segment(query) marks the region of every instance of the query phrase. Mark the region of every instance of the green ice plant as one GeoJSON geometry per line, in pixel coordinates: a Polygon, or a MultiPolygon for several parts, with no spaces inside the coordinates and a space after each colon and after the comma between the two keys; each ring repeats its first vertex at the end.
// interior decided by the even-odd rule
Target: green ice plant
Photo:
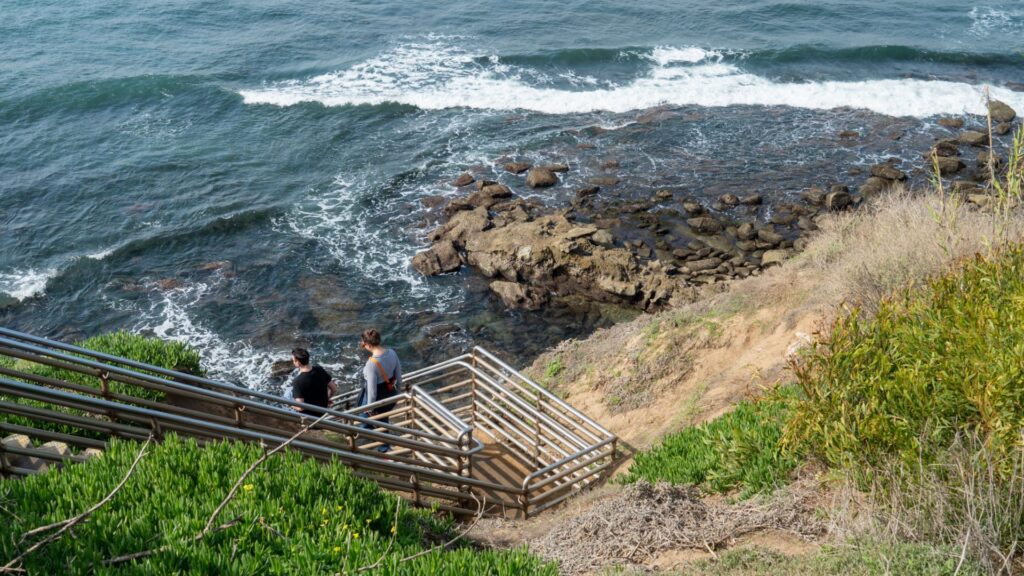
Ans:
{"type": "Polygon", "coordinates": [[[621,481],[628,483],[644,480],[651,482],[665,481],[670,483],[697,485],[709,492],[725,492],[739,490],[742,498],[771,491],[787,482],[789,476],[801,460],[800,450],[784,451],[779,443],[795,390],[785,387],[757,400],[740,402],[733,411],[702,425],[689,427],[677,433],[665,437],[661,444],[649,450],[638,453],[628,473],[621,477],[621,481]]]}
{"type": "MultiPolygon", "coordinates": [[[[246,468],[263,454],[262,446],[221,441],[201,447],[194,441],[170,434],[161,445],[151,445],[122,489],[83,523],[75,527],[73,538],[69,534],[25,557],[23,567],[34,574],[354,574],[359,568],[380,563],[371,573],[391,575],[532,574],[555,576],[557,569],[522,550],[479,551],[467,546],[444,550],[431,545],[453,534],[452,522],[416,508],[368,481],[355,478],[347,467],[337,462],[322,463],[288,451],[273,455],[248,478],[221,514],[218,526],[236,520],[229,528],[215,530],[199,541],[194,538],[246,468]],[[138,560],[115,563],[107,562],[120,556],[155,549],[161,551],[138,560]]],[[[20,480],[0,480],[7,517],[0,527],[0,551],[5,563],[29,546],[34,539],[22,543],[22,534],[34,528],[75,516],[102,499],[123,478],[139,451],[139,443],[114,440],[106,453],[96,460],[20,480]]]]}

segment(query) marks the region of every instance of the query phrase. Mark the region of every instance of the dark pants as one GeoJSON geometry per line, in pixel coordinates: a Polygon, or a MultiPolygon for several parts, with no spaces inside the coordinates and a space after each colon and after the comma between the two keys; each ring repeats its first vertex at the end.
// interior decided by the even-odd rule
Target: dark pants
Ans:
{"type": "MultiPolygon", "coordinates": [[[[359,394],[358,405],[361,406],[366,404],[366,394],[365,389],[359,394]]],[[[386,442],[376,449],[380,452],[386,452],[391,448],[386,442]]],[[[370,423],[362,423],[361,427],[368,430],[372,430],[375,429],[375,425],[370,423]]],[[[366,418],[370,418],[375,415],[369,411],[360,414],[361,417],[366,418]]],[[[378,419],[376,422],[389,423],[389,417],[378,419]]]]}

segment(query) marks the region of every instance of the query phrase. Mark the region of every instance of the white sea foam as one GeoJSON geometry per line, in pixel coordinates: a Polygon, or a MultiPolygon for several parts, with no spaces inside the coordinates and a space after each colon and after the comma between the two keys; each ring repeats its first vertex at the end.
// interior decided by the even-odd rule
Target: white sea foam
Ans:
{"type": "Polygon", "coordinates": [[[969,32],[976,36],[987,36],[993,33],[1006,34],[1004,33],[1024,32],[1024,10],[1000,10],[989,7],[974,7],[968,14],[972,22],[969,32]]]}
{"type": "Polygon", "coordinates": [[[18,270],[8,273],[0,273],[0,293],[4,293],[20,301],[43,294],[49,281],[60,272],[56,269],[47,269],[41,270],[27,269],[25,270],[18,270]]]}
{"type": "MultiPolygon", "coordinates": [[[[364,178],[352,174],[338,175],[331,189],[309,199],[311,203],[297,208],[280,222],[291,233],[303,238],[314,240],[326,247],[338,263],[380,283],[397,282],[406,287],[408,295],[419,301],[408,305],[416,309],[448,310],[460,300],[462,291],[456,287],[445,287],[426,282],[421,274],[412,269],[409,263],[418,248],[414,232],[395,225],[375,225],[370,222],[386,222],[396,209],[392,202],[369,203],[361,201],[374,195],[370,177],[364,178]]],[[[416,195],[420,191],[408,189],[407,194],[416,195]]]]}
{"type": "Polygon", "coordinates": [[[266,390],[273,358],[270,353],[257,350],[246,342],[227,342],[194,317],[195,306],[214,288],[215,282],[210,284],[203,283],[191,284],[172,290],[158,291],[159,296],[150,304],[150,308],[140,314],[141,319],[135,330],[143,332],[151,332],[161,338],[187,343],[198,350],[202,358],[203,365],[209,372],[211,377],[255,389],[266,390]]]}
{"type": "Polygon", "coordinates": [[[675,63],[696,63],[711,59],[721,59],[722,53],[715,51],[710,51],[697,47],[681,47],[661,46],[652,50],[648,58],[661,66],[666,66],[675,63]]]}
{"type": "MultiPolygon", "coordinates": [[[[322,75],[301,81],[289,81],[241,91],[245,103],[287,106],[303,102],[318,102],[328,106],[375,105],[391,102],[415,106],[427,110],[462,108],[497,110],[528,110],[542,113],[562,114],[598,111],[622,112],[662,105],[698,105],[710,107],[738,105],[783,105],[810,109],[863,108],[887,115],[925,117],[941,114],[984,113],[983,87],[961,82],[904,79],[810,82],[777,82],[742,70],[737,64],[722,62],[720,54],[696,48],[658,48],[650,53],[651,70],[629,83],[592,89],[570,90],[541,85],[534,81],[539,74],[529,69],[498,63],[496,59],[457,48],[445,39],[421,43],[405,44],[347,70],[322,75]]],[[[1024,108],[1024,94],[994,87],[991,94],[1018,109],[1024,108]]]]}
{"type": "Polygon", "coordinates": [[[90,259],[97,260],[102,260],[106,258],[112,254],[117,250],[117,247],[112,247],[104,249],[92,253],[86,254],[85,257],[90,259]]]}

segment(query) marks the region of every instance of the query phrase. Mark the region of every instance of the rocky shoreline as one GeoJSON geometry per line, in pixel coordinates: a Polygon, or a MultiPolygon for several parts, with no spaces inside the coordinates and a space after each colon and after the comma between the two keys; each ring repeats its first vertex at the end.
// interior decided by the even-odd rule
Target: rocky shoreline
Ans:
{"type": "MultiPolygon", "coordinates": [[[[751,190],[723,194],[706,205],[682,191],[669,188],[656,190],[649,198],[637,200],[604,194],[605,188],[619,186],[619,160],[610,157],[600,164],[604,174],[589,178],[586,186],[577,188],[569,206],[549,206],[535,198],[518,196],[510,186],[467,171],[451,183],[466,193],[443,206],[443,224],[427,234],[432,246],[413,257],[413,268],[428,276],[454,272],[467,265],[489,279],[491,290],[510,308],[540,309],[552,302],[575,298],[653,311],[695,299],[703,286],[755,275],[802,250],[818,219],[828,212],[854,209],[872,197],[908,179],[900,158],[872,165],[867,178],[854,190],[842,183],[808,187],[794,199],[783,198],[769,205],[767,199],[776,197],[751,190]]],[[[949,180],[948,188],[979,207],[993,202],[989,179],[1005,162],[990,146],[988,129],[963,129],[956,138],[937,139],[913,169],[922,175],[937,172],[949,180]],[[970,167],[964,160],[976,150],[976,156],[970,167]]],[[[522,178],[521,187],[535,192],[559,184],[559,175],[571,171],[568,163],[535,166],[519,161],[503,164],[507,179],[522,178]]],[[[1001,102],[989,104],[995,137],[1012,133],[1016,112],[1001,102]]],[[[962,118],[943,118],[938,124],[955,131],[965,127],[962,118]]],[[[837,137],[847,140],[860,137],[855,131],[841,131],[837,137]]],[[[861,168],[850,169],[849,176],[864,175],[861,168]]]]}

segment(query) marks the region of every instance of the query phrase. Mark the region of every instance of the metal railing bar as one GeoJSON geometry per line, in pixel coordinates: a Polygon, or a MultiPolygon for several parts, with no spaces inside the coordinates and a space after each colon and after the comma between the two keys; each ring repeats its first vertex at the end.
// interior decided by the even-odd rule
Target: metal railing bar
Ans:
{"type": "Polygon", "coordinates": [[[20,434],[37,439],[42,439],[50,441],[57,441],[81,447],[88,448],[105,449],[106,443],[102,440],[86,438],[64,433],[46,430],[0,421],[0,432],[7,434],[20,434]]]}
{"type": "MultiPolygon", "coordinates": [[[[512,414],[505,411],[502,406],[494,402],[484,394],[478,394],[478,408],[483,409],[485,403],[490,404],[496,410],[500,411],[504,418],[498,418],[497,414],[492,414],[498,420],[504,420],[514,425],[513,429],[520,434],[531,446],[538,447],[533,438],[533,428],[527,423],[517,418],[512,414]]],[[[554,441],[550,441],[545,444],[554,448],[563,456],[567,456],[572,453],[554,441]]],[[[548,454],[555,458],[560,458],[557,454],[548,454]]]]}
{"type": "Polygon", "coordinates": [[[478,351],[504,370],[516,376],[533,388],[537,390],[550,401],[561,406],[565,410],[584,422],[598,430],[604,435],[609,436],[614,436],[611,432],[587,416],[534,382],[498,358],[482,347],[476,346],[474,352],[478,351]]]}
{"type": "Polygon", "coordinates": [[[601,453],[599,452],[587,458],[577,458],[576,463],[563,469],[561,467],[555,470],[550,470],[553,472],[557,470],[557,474],[546,478],[539,482],[528,486],[528,490],[539,490],[550,484],[561,480],[577,471],[592,465],[601,460],[611,457],[611,453],[601,453]]]}
{"type": "MultiPolygon", "coordinates": [[[[493,374],[508,384],[522,392],[523,396],[514,393],[512,389],[505,389],[510,396],[529,406],[532,411],[536,412],[541,419],[546,421],[551,426],[557,426],[562,429],[562,434],[571,435],[578,445],[584,446],[590,443],[570,430],[561,423],[554,420],[544,413],[537,410],[537,408],[534,404],[535,400],[535,395],[525,388],[522,383],[518,382],[507,375],[502,373],[491,366],[485,361],[477,359],[477,366],[483,368],[489,368],[493,374]]],[[[570,426],[588,436],[594,441],[600,441],[602,438],[594,434],[585,428],[575,425],[570,426]]],[[[492,383],[500,388],[496,381],[492,383]]],[[[555,397],[548,393],[548,396],[555,397]]],[[[543,390],[538,387],[536,389],[543,390]]]]}
{"type": "Polygon", "coordinates": [[[519,412],[525,417],[536,418],[545,424],[556,436],[561,435],[572,441],[573,445],[586,446],[590,444],[560,424],[554,421],[544,414],[539,412],[522,398],[508,390],[503,388],[483,373],[471,368],[474,372],[478,372],[479,379],[477,383],[479,391],[481,386],[488,389],[492,394],[510,402],[517,407],[519,412]]]}
{"type": "Polygon", "coordinates": [[[107,420],[86,417],[12,402],[0,401],[0,413],[9,413],[40,421],[50,421],[68,426],[101,432],[113,435],[127,435],[145,439],[149,434],[149,430],[139,428],[125,424],[111,422],[107,420]]]}
{"type": "MultiPolygon", "coordinates": [[[[112,408],[144,420],[156,420],[160,422],[164,430],[173,430],[178,427],[202,430],[213,437],[224,436],[253,441],[275,442],[280,443],[288,439],[283,436],[225,426],[220,424],[197,421],[186,417],[134,406],[118,404],[91,397],[79,397],[61,390],[42,389],[35,385],[0,378],[0,390],[5,390],[27,398],[34,397],[44,400],[60,399],[68,403],[75,403],[85,406],[87,410],[100,412],[112,408]],[[33,389],[39,389],[45,392],[41,394],[33,389]]],[[[458,483],[490,489],[506,490],[510,487],[478,479],[442,473],[425,468],[397,463],[386,462],[360,454],[334,449],[303,440],[294,440],[291,445],[296,449],[309,452],[313,456],[324,458],[336,457],[340,459],[358,462],[358,467],[367,468],[383,466],[385,470],[395,469],[407,473],[415,473],[426,479],[436,479],[440,482],[458,485],[458,483]]],[[[511,489],[518,492],[518,486],[511,489]]],[[[149,434],[147,430],[143,437],[149,434]]]]}
{"type": "MultiPolygon", "coordinates": [[[[232,405],[242,404],[255,410],[268,411],[278,414],[303,417],[301,413],[230,394],[193,386],[186,383],[162,379],[136,373],[130,370],[64,354],[41,348],[0,338],[0,343],[4,343],[48,357],[57,359],[107,372],[112,380],[120,381],[115,375],[131,378],[136,381],[121,382],[146,387],[148,383],[158,385],[178,391],[198,392],[201,398],[208,400],[214,398],[232,405]]],[[[282,397],[274,396],[235,386],[220,385],[214,381],[207,381],[212,385],[229,388],[238,394],[268,399],[277,404],[331,413],[332,415],[365,423],[367,419],[345,412],[339,412],[331,409],[287,400],[282,397]]],[[[59,367],[98,377],[90,372],[68,366],[59,367]]],[[[159,371],[171,374],[177,377],[179,373],[152,367],[159,371]]],[[[38,363],[49,364],[40,358],[32,360],[38,363]]],[[[390,425],[381,423],[383,428],[397,428],[390,425]]],[[[351,425],[336,422],[342,427],[351,425]]],[[[0,328],[0,335],[8,330],[0,328]]],[[[85,350],[73,346],[69,347],[78,350],[85,350]]],[[[416,430],[411,430],[412,434],[417,434],[416,430]]],[[[459,444],[455,439],[452,444],[459,444]]],[[[146,366],[140,363],[131,363],[146,366]]]]}
{"type": "Polygon", "coordinates": [[[592,446],[573,454],[569,455],[562,459],[536,471],[529,475],[524,481],[524,488],[525,490],[528,482],[557,468],[565,465],[573,460],[583,456],[590,452],[598,450],[604,446],[608,445],[615,441],[614,437],[606,440],[598,444],[592,446]]]}
{"type": "Polygon", "coordinates": [[[22,456],[37,458],[53,462],[71,461],[76,463],[87,461],[90,457],[80,455],[68,454],[64,455],[38,447],[39,448],[23,448],[15,446],[5,446],[3,451],[7,453],[22,456]]]}

